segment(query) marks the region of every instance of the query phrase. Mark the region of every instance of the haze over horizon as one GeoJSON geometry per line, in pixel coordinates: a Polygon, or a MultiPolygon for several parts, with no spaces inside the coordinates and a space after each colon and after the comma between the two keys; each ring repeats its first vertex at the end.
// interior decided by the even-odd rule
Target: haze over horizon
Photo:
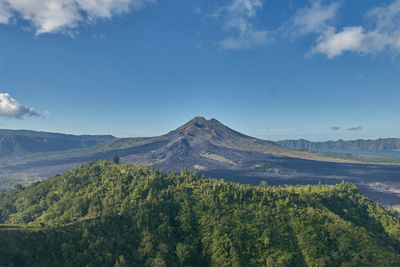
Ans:
{"type": "Polygon", "coordinates": [[[214,118],[233,129],[251,136],[269,140],[297,139],[302,138],[314,141],[368,139],[400,137],[399,73],[400,29],[400,0],[384,1],[265,1],[261,0],[189,1],[136,0],[89,3],[83,0],[67,0],[63,6],[52,0],[44,0],[40,8],[34,3],[11,0],[0,0],[0,129],[25,129],[76,134],[111,134],[118,137],[157,136],[175,129],[196,116],[214,118]]]}

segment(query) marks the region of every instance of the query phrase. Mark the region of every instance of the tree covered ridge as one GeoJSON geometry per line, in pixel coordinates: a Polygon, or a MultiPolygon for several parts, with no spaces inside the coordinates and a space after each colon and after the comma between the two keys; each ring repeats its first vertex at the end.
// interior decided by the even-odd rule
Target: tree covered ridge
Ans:
{"type": "Polygon", "coordinates": [[[5,224],[0,229],[0,266],[11,266],[38,265],[68,266],[266,266],[395,266],[400,264],[400,217],[364,197],[354,185],[347,183],[336,185],[265,187],[258,187],[226,182],[222,180],[204,179],[183,169],[180,175],[132,165],[99,161],[84,165],[69,172],[31,185],[26,188],[19,187],[0,194],[0,222],[5,224]],[[77,222],[71,222],[72,217],[77,217],[77,222]]]}

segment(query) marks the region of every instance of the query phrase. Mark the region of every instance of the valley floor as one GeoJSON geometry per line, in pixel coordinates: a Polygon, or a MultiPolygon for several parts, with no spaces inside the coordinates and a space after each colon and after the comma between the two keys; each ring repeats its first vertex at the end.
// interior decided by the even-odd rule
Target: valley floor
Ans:
{"type": "Polygon", "coordinates": [[[343,181],[352,183],[356,185],[360,188],[361,192],[371,199],[378,202],[386,207],[391,208],[400,205],[400,166],[392,165],[359,164],[349,163],[337,163],[307,160],[285,157],[271,157],[267,160],[282,167],[296,170],[296,172],[282,175],[274,173],[248,171],[222,170],[216,170],[204,172],[205,177],[216,177],[247,184],[258,185],[264,180],[269,185],[298,185],[316,184],[320,183],[325,184],[337,184],[343,181]]]}

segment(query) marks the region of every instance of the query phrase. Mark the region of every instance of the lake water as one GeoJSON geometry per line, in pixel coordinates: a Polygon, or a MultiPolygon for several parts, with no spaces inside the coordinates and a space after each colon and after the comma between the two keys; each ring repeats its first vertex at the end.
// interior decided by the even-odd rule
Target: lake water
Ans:
{"type": "Polygon", "coordinates": [[[378,156],[385,156],[389,157],[400,158],[400,151],[369,151],[351,150],[332,149],[319,149],[314,151],[333,152],[341,153],[356,154],[360,154],[378,156]]]}

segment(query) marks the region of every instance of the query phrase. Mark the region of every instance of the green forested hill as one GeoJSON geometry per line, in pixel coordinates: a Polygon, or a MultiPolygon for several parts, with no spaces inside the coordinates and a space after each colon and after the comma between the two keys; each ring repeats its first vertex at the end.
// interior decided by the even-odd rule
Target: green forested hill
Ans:
{"type": "Polygon", "coordinates": [[[99,161],[84,165],[65,174],[32,184],[26,188],[20,187],[0,194],[0,266],[400,266],[400,218],[362,195],[354,185],[345,183],[334,186],[325,185],[309,186],[257,187],[215,180],[202,179],[195,174],[183,170],[181,174],[165,174],[156,170],[124,164],[118,165],[108,162],[99,161]]]}

